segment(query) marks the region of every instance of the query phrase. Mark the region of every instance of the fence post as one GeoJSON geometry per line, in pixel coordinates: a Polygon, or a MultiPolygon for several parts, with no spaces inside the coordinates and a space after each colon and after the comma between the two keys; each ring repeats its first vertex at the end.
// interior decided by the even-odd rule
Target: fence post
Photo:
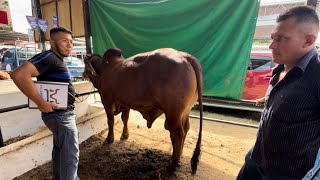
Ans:
{"type": "Polygon", "coordinates": [[[2,134],[1,129],[1,125],[0,127],[0,148],[3,147],[4,147],[4,143],[2,134]]]}

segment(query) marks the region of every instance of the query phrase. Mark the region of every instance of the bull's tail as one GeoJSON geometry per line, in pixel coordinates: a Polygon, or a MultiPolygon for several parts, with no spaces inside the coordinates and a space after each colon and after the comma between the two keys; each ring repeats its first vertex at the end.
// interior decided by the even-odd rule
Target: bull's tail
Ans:
{"type": "Polygon", "coordinates": [[[202,95],[203,84],[202,71],[201,65],[199,62],[196,58],[190,55],[187,58],[187,59],[192,66],[196,74],[197,85],[198,97],[199,106],[200,112],[200,122],[199,133],[197,142],[196,147],[194,151],[193,155],[191,159],[191,164],[192,174],[196,174],[198,164],[199,164],[200,155],[201,151],[202,130],[203,118],[203,114],[202,95]]]}

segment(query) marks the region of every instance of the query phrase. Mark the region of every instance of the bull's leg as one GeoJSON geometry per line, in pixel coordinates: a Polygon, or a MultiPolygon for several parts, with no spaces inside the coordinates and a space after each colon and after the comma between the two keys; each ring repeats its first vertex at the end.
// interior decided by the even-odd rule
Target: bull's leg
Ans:
{"type": "Polygon", "coordinates": [[[113,110],[111,109],[106,109],[107,116],[108,120],[108,125],[109,129],[107,139],[106,137],[106,142],[108,143],[112,143],[114,140],[114,117],[113,110]]]}
{"type": "Polygon", "coordinates": [[[126,109],[123,111],[122,112],[121,119],[122,117],[123,125],[123,131],[120,139],[123,140],[128,139],[129,135],[129,133],[127,123],[128,122],[130,109],[128,109],[130,108],[126,109]]]}
{"type": "Polygon", "coordinates": [[[184,117],[183,122],[184,134],[181,147],[181,152],[183,152],[184,143],[188,132],[190,128],[189,115],[189,113],[184,117]]]}
{"type": "Polygon", "coordinates": [[[171,157],[171,162],[169,171],[170,170],[175,170],[175,167],[179,167],[179,164],[182,153],[183,140],[184,140],[186,134],[183,127],[181,123],[181,119],[174,119],[176,120],[171,120],[167,122],[167,126],[169,130],[173,148],[173,153],[171,157]],[[169,122],[174,122],[172,123],[169,122]]]}
{"type": "MultiPolygon", "coordinates": [[[[168,121],[165,121],[165,126],[164,124],[165,129],[170,131],[170,134],[172,145],[174,148],[174,141],[178,141],[179,142],[179,139],[182,138],[181,143],[176,143],[176,144],[180,144],[180,153],[179,160],[181,157],[183,152],[183,148],[186,137],[188,132],[190,128],[189,115],[186,115],[182,120],[182,129],[181,129],[179,134],[177,130],[170,130],[171,129],[170,126],[172,126],[168,124],[168,121]],[[171,133],[171,131],[173,131],[173,133],[171,133]]],[[[174,152],[171,158],[173,161],[174,157],[174,152]]]]}

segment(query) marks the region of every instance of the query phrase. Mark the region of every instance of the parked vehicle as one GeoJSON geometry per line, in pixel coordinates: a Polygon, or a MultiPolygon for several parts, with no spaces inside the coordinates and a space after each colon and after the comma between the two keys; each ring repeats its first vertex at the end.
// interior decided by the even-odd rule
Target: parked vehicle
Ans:
{"type": "MultiPolygon", "coordinates": [[[[9,48],[6,48],[0,49],[0,52],[3,52],[1,57],[0,60],[0,69],[9,73],[11,72],[18,67],[31,58],[35,55],[41,52],[40,50],[36,50],[35,48],[26,47],[22,48],[18,47],[13,47],[9,48]]],[[[68,68],[69,68],[72,78],[76,79],[77,80],[82,79],[82,73],[84,70],[84,64],[82,60],[76,57],[66,57],[64,59],[68,68]]]]}
{"type": "Polygon", "coordinates": [[[271,60],[273,60],[272,53],[270,52],[264,52],[260,53],[256,52],[252,52],[250,56],[250,63],[249,61],[244,87],[242,98],[244,100],[255,100],[258,98],[264,97],[264,96],[269,85],[269,82],[272,76],[272,72],[273,68],[277,65],[271,60]]]}
{"type": "Polygon", "coordinates": [[[1,52],[2,50],[1,61],[1,65],[0,69],[10,73],[12,71],[18,67],[22,64],[27,60],[31,58],[36,54],[40,52],[40,50],[36,50],[35,48],[27,47],[22,48],[18,47],[13,47],[9,48],[6,48],[0,49],[1,52]]]}
{"type": "Polygon", "coordinates": [[[0,46],[0,71],[2,68],[2,57],[3,59],[4,54],[9,48],[10,47],[0,46]]]}
{"type": "Polygon", "coordinates": [[[64,60],[65,61],[68,68],[71,74],[72,78],[77,81],[77,80],[82,79],[82,74],[84,71],[84,66],[85,68],[84,62],[80,59],[79,58],[70,56],[71,57],[65,57],[64,60]]]}
{"type": "Polygon", "coordinates": [[[271,52],[252,52],[250,55],[250,60],[248,64],[247,74],[246,74],[243,91],[242,98],[240,99],[229,99],[221,97],[203,97],[204,102],[205,105],[217,107],[244,110],[252,111],[261,112],[264,106],[256,106],[255,101],[256,99],[264,97],[268,87],[269,86],[269,82],[272,76],[272,70],[278,65],[273,62],[273,57],[271,52]]]}

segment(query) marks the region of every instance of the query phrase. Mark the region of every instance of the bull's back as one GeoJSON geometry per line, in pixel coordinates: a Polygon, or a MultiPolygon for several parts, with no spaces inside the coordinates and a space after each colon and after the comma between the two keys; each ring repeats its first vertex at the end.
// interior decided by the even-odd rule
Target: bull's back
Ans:
{"type": "Polygon", "coordinates": [[[187,82],[192,81],[196,82],[195,77],[195,72],[192,66],[188,61],[186,57],[187,54],[170,48],[162,48],[164,49],[159,49],[150,52],[139,54],[128,59],[126,63],[126,70],[132,77],[132,81],[138,81],[142,80],[144,84],[147,83],[151,86],[159,85],[160,86],[168,85],[168,86],[172,87],[172,85],[189,85],[187,82]],[[139,78],[139,76],[143,76],[143,78],[139,78]]]}
{"type": "Polygon", "coordinates": [[[189,103],[194,103],[197,86],[195,72],[193,68],[186,58],[184,54],[172,49],[161,49],[155,51],[137,55],[127,59],[122,66],[117,67],[112,74],[113,88],[113,92],[122,103],[128,103],[125,105],[132,106],[159,104],[167,104],[172,103],[169,101],[175,101],[177,105],[189,103]]]}

